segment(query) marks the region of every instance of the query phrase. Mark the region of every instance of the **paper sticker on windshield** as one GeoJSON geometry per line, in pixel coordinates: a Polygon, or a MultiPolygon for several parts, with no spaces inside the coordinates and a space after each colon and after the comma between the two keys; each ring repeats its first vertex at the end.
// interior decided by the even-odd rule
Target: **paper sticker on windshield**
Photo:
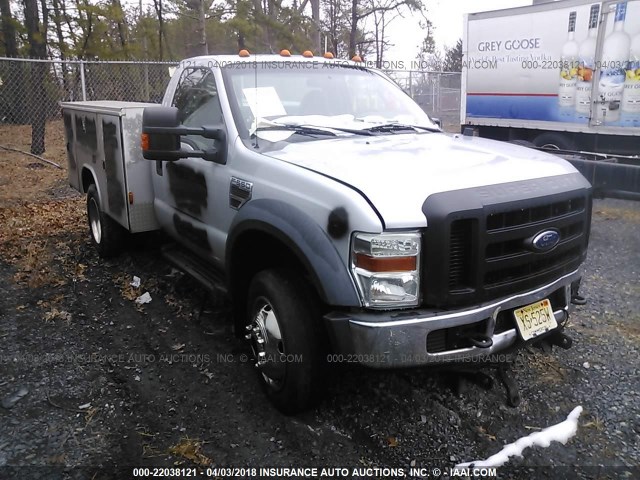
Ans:
{"type": "Polygon", "coordinates": [[[286,115],[286,111],[274,87],[260,87],[256,88],[249,88],[243,89],[243,93],[255,118],[260,118],[272,116],[281,116],[286,115]]]}

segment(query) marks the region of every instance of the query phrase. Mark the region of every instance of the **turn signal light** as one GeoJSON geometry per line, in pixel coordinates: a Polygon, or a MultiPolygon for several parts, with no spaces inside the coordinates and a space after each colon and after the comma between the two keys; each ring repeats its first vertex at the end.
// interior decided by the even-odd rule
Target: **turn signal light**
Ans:
{"type": "Polygon", "coordinates": [[[145,133],[144,132],[141,136],[141,147],[143,151],[145,151],[149,150],[149,135],[145,133]]]}
{"type": "Polygon", "coordinates": [[[368,271],[373,272],[399,272],[416,270],[417,264],[417,256],[407,256],[403,257],[399,256],[395,257],[375,257],[359,253],[356,253],[355,258],[355,265],[368,271]]]}

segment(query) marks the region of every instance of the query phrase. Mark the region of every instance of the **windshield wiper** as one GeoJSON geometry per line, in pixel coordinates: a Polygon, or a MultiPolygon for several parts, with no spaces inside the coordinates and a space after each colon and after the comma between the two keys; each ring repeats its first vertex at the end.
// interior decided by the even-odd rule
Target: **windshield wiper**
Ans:
{"type": "Polygon", "coordinates": [[[368,129],[353,129],[340,127],[328,126],[310,126],[310,128],[324,128],[352,134],[366,136],[373,136],[374,134],[368,129]]]}
{"type": "Polygon", "coordinates": [[[314,135],[337,136],[334,132],[329,131],[318,128],[296,125],[283,124],[281,125],[277,125],[261,127],[257,127],[254,132],[252,136],[255,137],[255,132],[264,131],[279,131],[286,130],[291,131],[297,134],[304,135],[314,135]]]}
{"type": "Polygon", "coordinates": [[[364,129],[364,130],[372,132],[392,132],[397,131],[416,130],[420,130],[432,132],[441,132],[441,130],[435,127],[429,127],[418,125],[411,125],[398,123],[392,122],[394,123],[390,123],[378,125],[364,129]]]}

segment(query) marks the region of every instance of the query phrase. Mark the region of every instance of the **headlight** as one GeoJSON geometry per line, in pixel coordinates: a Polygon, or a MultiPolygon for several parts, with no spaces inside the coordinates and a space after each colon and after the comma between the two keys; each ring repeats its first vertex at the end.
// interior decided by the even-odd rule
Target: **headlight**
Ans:
{"type": "Polygon", "coordinates": [[[382,234],[356,234],[353,239],[351,255],[351,267],[365,306],[373,308],[393,308],[415,306],[419,304],[420,282],[420,233],[384,233],[382,234]]]}

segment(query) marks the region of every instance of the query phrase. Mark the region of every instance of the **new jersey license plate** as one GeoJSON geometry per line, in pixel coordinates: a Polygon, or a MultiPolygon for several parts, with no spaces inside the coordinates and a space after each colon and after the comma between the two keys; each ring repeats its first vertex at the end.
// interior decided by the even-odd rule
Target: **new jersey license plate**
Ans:
{"type": "Polygon", "coordinates": [[[537,302],[518,309],[514,310],[514,315],[519,332],[522,338],[526,341],[549,331],[557,327],[557,323],[549,299],[544,299],[537,302]]]}

